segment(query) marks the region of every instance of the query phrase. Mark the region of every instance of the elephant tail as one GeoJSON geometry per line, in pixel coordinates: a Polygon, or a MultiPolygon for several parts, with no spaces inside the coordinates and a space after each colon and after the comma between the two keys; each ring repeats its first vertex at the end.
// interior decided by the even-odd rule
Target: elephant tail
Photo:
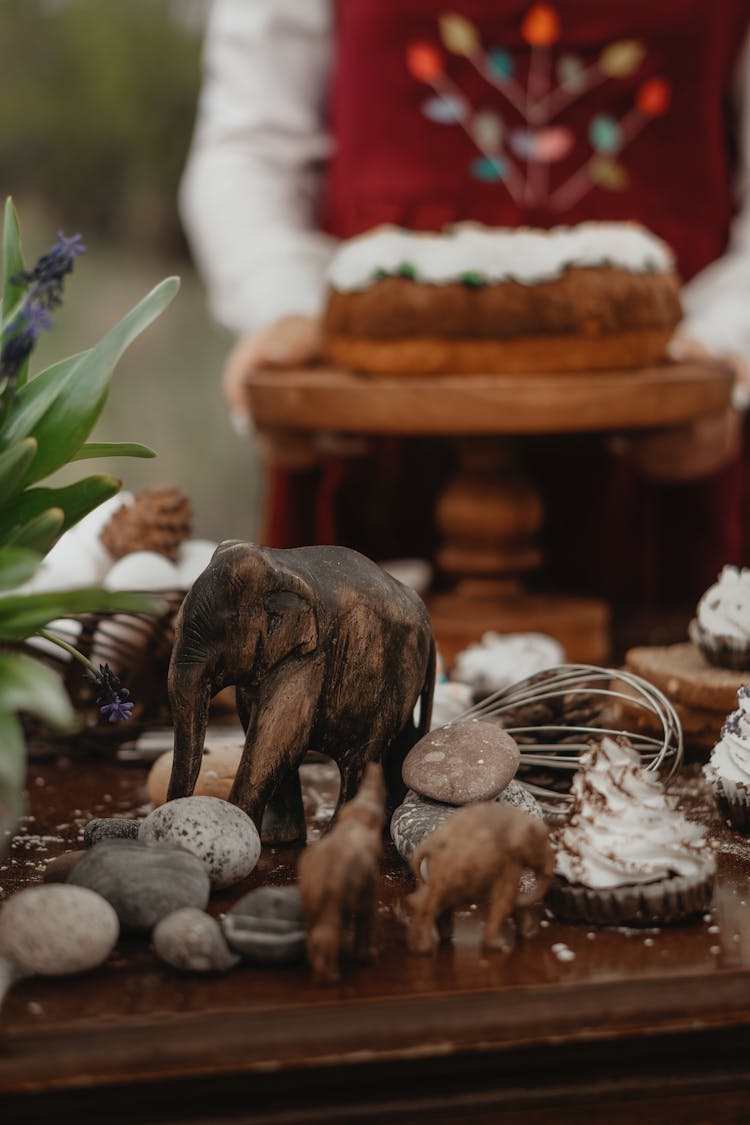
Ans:
{"type": "Polygon", "coordinates": [[[428,658],[428,664],[425,676],[425,680],[420,695],[420,708],[419,721],[416,727],[416,742],[429,732],[432,712],[432,707],[436,675],[436,646],[434,636],[430,631],[430,648],[428,658]]]}

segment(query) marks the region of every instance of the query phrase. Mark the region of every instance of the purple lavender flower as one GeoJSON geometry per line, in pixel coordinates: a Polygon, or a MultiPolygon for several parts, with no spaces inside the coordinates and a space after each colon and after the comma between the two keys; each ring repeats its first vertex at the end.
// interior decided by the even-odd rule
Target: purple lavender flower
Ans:
{"type": "Polygon", "coordinates": [[[12,279],[17,284],[26,283],[32,285],[31,294],[49,308],[58,307],[62,300],[63,285],[65,276],[72,272],[75,258],[85,252],[81,234],[76,234],[68,238],[59,230],[56,242],[49,251],[42,255],[30,271],[22,271],[12,279]]]}
{"type": "Polygon", "coordinates": [[[29,286],[23,305],[10,323],[6,327],[0,340],[0,377],[7,378],[11,391],[23,365],[30,355],[41,332],[54,326],[48,311],[59,306],[62,300],[63,284],[65,276],[72,271],[75,258],[85,251],[80,233],[68,238],[62,232],[58,232],[56,244],[41,256],[31,271],[21,271],[11,279],[14,284],[29,286]]]}
{"type": "Polygon", "coordinates": [[[96,701],[101,714],[107,717],[109,722],[127,721],[132,715],[134,704],[128,700],[129,691],[121,686],[120,678],[112,673],[108,664],[100,665],[99,673],[92,673],[90,678],[97,691],[96,701]]]}
{"type": "Polygon", "coordinates": [[[30,298],[13,319],[4,332],[0,352],[0,374],[12,382],[31,352],[41,332],[52,328],[53,322],[44,304],[30,298]]]}

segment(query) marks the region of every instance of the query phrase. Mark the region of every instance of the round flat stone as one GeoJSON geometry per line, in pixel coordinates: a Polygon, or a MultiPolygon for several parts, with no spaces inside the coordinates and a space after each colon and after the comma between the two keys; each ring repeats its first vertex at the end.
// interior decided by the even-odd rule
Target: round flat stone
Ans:
{"type": "Polygon", "coordinates": [[[161,919],[154,929],[152,936],[154,950],[161,960],[180,971],[199,973],[226,972],[240,962],[240,957],[231,951],[226,941],[219,923],[206,912],[193,908],[184,908],[161,919]]]}
{"type": "Polygon", "coordinates": [[[219,798],[204,796],[191,796],[170,801],[154,810],[141,822],[138,839],[146,843],[170,843],[185,849],[201,859],[208,869],[212,886],[216,888],[230,887],[243,879],[254,869],[260,855],[261,847],[259,835],[251,818],[239,808],[219,798]]]}
{"type": "Polygon", "coordinates": [[[91,821],[85,826],[83,839],[85,847],[92,847],[103,839],[114,838],[138,838],[139,820],[125,818],[113,817],[111,818],[98,818],[91,821]]]}
{"type": "Polygon", "coordinates": [[[241,898],[222,920],[224,934],[230,946],[248,960],[263,964],[272,964],[299,961],[305,957],[305,926],[300,892],[297,886],[257,888],[241,898]]]}
{"type": "Polygon", "coordinates": [[[513,738],[497,723],[472,719],[454,723],[431,731],[410,750],[403,763],[403,779],[408,788],[429,799],[454,805],[461,805],[492,798],[505,789],[517,771],[520,760],[519,750],[513,738]]]}
{"type": "Polygon", "coordinates": [[[86,971],[97,967],[109,956],[119,937],[118,917],[111,905],[91,889],[63,884],[50,884],[28,888],[11,897],[0,910],[0,956],[8,958],[24,975],[60,976],[86,971]]]}
{"type": "MultiPolygon", "coordinates": [[[[390,830],[392,840],[401,857],[408,862],[414,852],[424,839],[442,823],[457,811],[457,807],[436,802],[421,797],[411,789],[407,794],[403,803],[397,807],[392,816],[390,830]]],[[[540,820],[545,820],[541,807],[529,790],[518,781],[512,780],[503,792],[494,798],[495,802],[515,807],[540,820]]]]}
{"type": "Polygon", "coordinates": [[[185,907],[206,908],[210,893],[210,878],[205,864],[189,852],[172,845],[160,844],[149,845],[133,839],[109,839],[102,841],[89,850],[76,864],[69,876],[68,883],[90,888],[107,900],[114,908],[124,929],[149,932],[161,918],[185,907]]]}

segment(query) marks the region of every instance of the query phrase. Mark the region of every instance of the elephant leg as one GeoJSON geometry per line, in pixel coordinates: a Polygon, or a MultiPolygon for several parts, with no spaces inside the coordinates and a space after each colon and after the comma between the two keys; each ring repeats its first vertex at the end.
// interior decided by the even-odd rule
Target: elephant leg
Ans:
{"type": "Polygon", "coordinates": [[[449,907],[440,912],[436,919],[436,924],[440,943],[448,943],[452,941],[454,929],[454,917],[453,908],[449,907]]]}
{"type": "Polygon", "coordinates": [[[407,938],[407,946],[412,953],[427,954],[432,953],[434,945],[433,932],[435,920],[438,914],[442,912],[442,905],[430,887],[425,885],[419,888],[409,899],[409,903],[412,909],[412,915],[407,938]]]}
{"type": "Polygon", "coordinates": [[[341,779],[339,795],[335,811],[334,818],[343,804],[353,799],[356,795],[359,789],[367,761],[358,761],[354,755],[352,759],[339,764],[340,779],[341,779]]]}
{"type": "MultiPolygon", "coordinates": [[[[301,793],[297,769],[308,748],[315,715],[317,698],[310,684],[310,676],[302,666],[295,672],[287,668],[277,678],[264,686],[264,690],[254,697],[242,756],[229,797],[230,801],[246,811],[261,831],[264,810],[269,799],[278,793],[282,824],[295,826],[294,838],[304,838],[301,793]]],[[[269,842],[289,842],[272,838],[269,842]]]]}
{"type": "Polygon", "coordinates": [[[192,795],[200,770],[208,720],[209,707],[214,687],[204,665],[192,664],[184,667],[171,666],[169,679],[170,699],[174,730],[174,746],[173,763],[167,796],[168,800],[192,795]]]}
{"type": "Polygon", "coordinates": [[[308,927],[306,938],[307,953],[315,981],[322,984],[336,983],[341,979],[339,962],[341,949],[343,922],[340,905],[334,898],[329,898],[318,915],[308,927]]]}
{"type": "Polygon", "coordinates": [[[357,961],[365,963],[371,961],[374,955],[373,942],[373,928],[375,909],[375,877],[370,877],[362,890],[353,918],[353,941],[352,950],[353,956],[357,961]]]}
{"type": "Polygon", "coordinates": [[[299,771],[292,768],[284,777],[279,786],[273,793],[268,801],[263,815],[261,837],[264,843],[279,845],[304,844],[306,840],[306,825],[299,771]]]}
{"type": "Polygon", "coordinates": [[[502,931],[506,921],[512,912],[516,901],[521,871],[519,867],[510,864],[503,868],[492,886],[491,891],[488,916],[485,925],[482,943],[483,949],[498,949],[507,950],[507,944],[504,939],[502,931]]]}

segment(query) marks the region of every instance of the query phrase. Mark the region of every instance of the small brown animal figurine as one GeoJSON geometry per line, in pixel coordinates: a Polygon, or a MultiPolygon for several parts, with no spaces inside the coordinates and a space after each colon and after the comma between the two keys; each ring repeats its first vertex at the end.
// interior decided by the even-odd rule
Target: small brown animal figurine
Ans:
{"type": "Polygon", "coordinates": [[[305,822],[298,768],[310,747],[335,759],[341,774],[340,806],[357,792],[367,761],[383,759],[392,804],[402,796],[401,766],[406,753],[428,731],[435,674],[435,648],[429,616],[420,597],[361,554],[343,547],[324,546],[277,550],[231,541],[221,544],[186,596],[176,622],[169,686],[175,738],[169,799],[192,795],[200,769],[211,698],[224,687],[235,685],[238,711],[245,733],[245,747],[229,799],[248,813],[269,843],[289,843],[305,840],[305,822]],[[413,719],[416,703],[420,703],[418,722],[413,719]]]}
{"type": "Polygon", "coordinates": [[[355,797],[341,807],[335,825],[326,835],[303,851],[298,862],[298,879],[306,922],[308,957],[317,983],[334,983],[340,980],[339,962],[342,953],[349,953],[358,960],[370,960],[376,884],[382,852],[382,832],[385,819],[385,783],[380,765],[373,762],[367,766],[361,786],[355,797]]]}
{"type": "Polygon", "coordinates": [[[489,908],[482,941],[483,949],[503,948],[502,929],[507,918],[515,912],[519,934],[528,936],[531,921],[530,908],[544,897],[553,871],[553,855],[546,828],[542,822],[515,808],[491,802],[483,802],[462,807],[426,838],[411,858],[411,866],[420,885],[409,898],[412,914],[407,946],[414,953],[430,953],[433,948],[433,928],[436,924],[440,939],[446,941],[452,937],[454,907],[487,900],[489,908]],[[532,870],[537,884],[531,895],[523,900],[519,899],[519,882],[526,869],[532,870]]]}

